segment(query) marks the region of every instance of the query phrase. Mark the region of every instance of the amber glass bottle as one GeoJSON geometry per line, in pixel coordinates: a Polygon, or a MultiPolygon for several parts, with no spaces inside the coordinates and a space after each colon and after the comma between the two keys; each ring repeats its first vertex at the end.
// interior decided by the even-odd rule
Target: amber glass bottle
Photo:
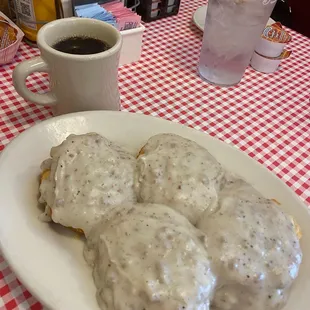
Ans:
{"type": "Polygon", "coordinates": [[[25,34],[26,38],[31,41],[36,42],[37,32],[44,24],[57,18],[57,8],[60,1],[50,0],[15,0],[15,7],[18,23],[20,27],[25,34]]]}

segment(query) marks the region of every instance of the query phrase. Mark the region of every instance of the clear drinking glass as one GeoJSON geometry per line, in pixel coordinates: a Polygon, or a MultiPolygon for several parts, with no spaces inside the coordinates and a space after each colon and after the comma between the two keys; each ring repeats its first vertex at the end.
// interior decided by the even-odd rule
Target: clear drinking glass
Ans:
{"type": "Polygon", "coordinates": [[[254,51],[257,42],[272,12],[277,0],[209,0],[208,5],[201,53],[198,68],[201,77],[211,83],[226,86],[237,84],[241,79],[254,51]]]}

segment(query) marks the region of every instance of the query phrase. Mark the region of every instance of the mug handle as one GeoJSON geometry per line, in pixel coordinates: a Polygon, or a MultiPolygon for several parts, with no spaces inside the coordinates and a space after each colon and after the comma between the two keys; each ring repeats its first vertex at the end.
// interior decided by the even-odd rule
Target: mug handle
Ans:
{"type": "Polygon", "coordinates": [[[52,106],[56,105],[56,97],[52,92],[48,92],[44,94],[35,93],[29,90],[26,85],[26,80],[29,75],[34,72],[48,72],[49,70],[48,66],[44,60],[40,57],[36,57],[29,60],[24,61],[16,66],[13,72],[13,83],[16,90],[22,97],[30,101],[39,105],[46,106],[52,106]]]}

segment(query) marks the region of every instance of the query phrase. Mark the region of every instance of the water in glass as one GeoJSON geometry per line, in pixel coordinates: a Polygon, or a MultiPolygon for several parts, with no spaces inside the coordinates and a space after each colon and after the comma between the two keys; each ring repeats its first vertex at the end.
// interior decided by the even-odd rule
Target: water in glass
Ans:
{"type": "Polygon", "coordinates": [[[239,83],[252,56],[257,42],[272,12],[277,0],[209,0],[206,19],[201,53],[198,68],[199,73],[202,78],[214,84],[230,86],[239,83]]]}

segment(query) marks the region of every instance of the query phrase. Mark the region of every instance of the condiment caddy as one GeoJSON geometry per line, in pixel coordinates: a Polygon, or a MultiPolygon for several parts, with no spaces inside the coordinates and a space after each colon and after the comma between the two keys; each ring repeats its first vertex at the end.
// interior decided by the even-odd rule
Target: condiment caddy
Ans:
{"type": "Polygon", "coordinates": [[[172,16],[178,14],[181,1],[182,0],[140,0],[140,4],[137,8],[137,13],[141,16],[143,21],[145,22],[149,22],[166,17],[172,16]]]}

